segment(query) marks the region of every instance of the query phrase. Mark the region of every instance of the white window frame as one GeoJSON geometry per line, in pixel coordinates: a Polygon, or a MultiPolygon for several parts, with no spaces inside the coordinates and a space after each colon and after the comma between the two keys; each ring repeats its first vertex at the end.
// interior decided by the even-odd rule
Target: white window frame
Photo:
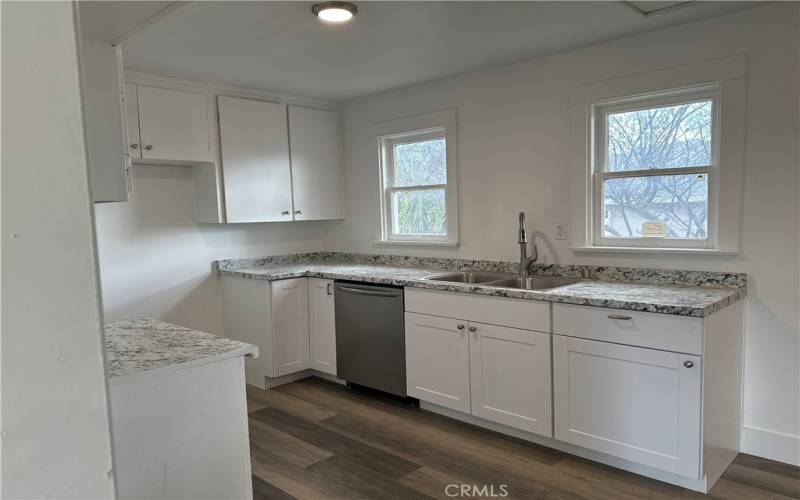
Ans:
{"type": "Polygon", "coordinates": [[[591,245],[596,247],[717,249],[717,226],[719,179],[720,109],[720,91],[718,85],[712,84],[668,91],[658,92],[591,103],[590,108],[591,126],[589,140],[591,177],[589,231],[591,238],[591,245]],[[682,174],[706,174],[708,181],[708,206],[707,239],[645,237],[631,238],[614,238],[604,237],[603,226],[603,191],[604,181],[608,179],[671,175],[682,174]],[[711,100],[712,106],[711,162],[706,166],[646,169],[642,170],[610,171],[606,170],[607,134],[607,116],[611,114],[711,100]]]}
{"type": "Polygon", "coordinates": [[[455,109],[383,122],[376,124],[380,172],[380,234],[377,242],[387,244],[436,245],[455,246],[459,244],[458,220],[455,109]],[[395,232],[392,217],[392,194],[396,192],[406,192],[428,190],[433,189],[445,189],[446,231],[444,235],[409,235],[395,232]],[[395,145],[425,141],[440,138],[445,139],[447,180],[446,184],[438,184],[398,187],[394,186],[394,165],[393,150],[395,145]]]}

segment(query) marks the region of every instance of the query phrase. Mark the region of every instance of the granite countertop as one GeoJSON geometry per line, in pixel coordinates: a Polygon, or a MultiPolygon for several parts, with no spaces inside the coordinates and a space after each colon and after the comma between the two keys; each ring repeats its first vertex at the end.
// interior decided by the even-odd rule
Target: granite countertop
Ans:
{"type": "Polygon", "coordinates": [[[258,348],[253,345],[229,339],[149,318],[136,318],[106,324],[105,336],[108,377],[111,379],[142,372],[165,368],[186,367],[196,364],[218,361],[239,356],[258,356],[258,348]]]}
{"type": "MultiPolygon", "coordinates": [[[[600,279],[588,280],[550,290],[523,290],[482,285],[431,281],[424,278],[432,275],[453,271],[452,267],[427,268],[352,262],[267,262],[251,259],[219,261],[219,272],[223,275],[265,280],[276,280],[305,277],[359,281],[363,282],[533,300],[698,317],[705,317],[743,298],[746,293],[746,286],[703,286],[671,283],[665,278],[657,283],[604,280],[600,279]]],[[[662,277],[667,276],[668,271],[641,270],[650,280],[655,275],[662,277]]],[[[722,273],[709,273],[709,280],[722,280],[721,276],[738,276],[722,273]]]]}

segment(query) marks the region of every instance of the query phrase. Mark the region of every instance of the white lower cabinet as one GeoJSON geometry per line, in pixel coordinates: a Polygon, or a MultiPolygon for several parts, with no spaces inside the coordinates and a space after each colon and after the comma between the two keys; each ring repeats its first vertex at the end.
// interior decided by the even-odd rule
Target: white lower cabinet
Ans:
{"type": "Polygon", "coordinates": [[[466,321],[406,312],[405,318],[407,392],[409,396],[448,408],[466,413],[470,413],[470,374],[469,345],[466,321]]]}
{"type": "Polygon", "coordinates": [[[306,278],[298,278],[272,282],[273,340],[274,376],[280,376],[309,368],[308,294],[307,289],[308,284],[306,278]]]}
{"type": "Polygon", "coordinates": [[[550,359],[550,349],[551,335],[544,333],[486,324],[469,323],[470,342],[471,413],[475,416],[541,435],[552,436],[552,405],[550,359]]]}
{"type": "Polygon", "coordinates": [[[333,280],[309,278],[308,282],[309,326],[309,338],[310,368],[336,376],[336,339],[335,324],[334,285],[333,280]]]}
{"type": "Polygon", "coordinates": [[[700,479],[701,435],[701,389],[702,381],[701,358],[697,356],[563,336],[553,335],[555,439],[634,462],[696,479],[700,479]]]}
{"type": "Polygon", "coordinates": [[[262,388],[271,387],[270,379],[303,371],[311,367],[319,370],[319,365],[312,363],[312,359],[324,359],[328,367],[319,371],[335,370],[335,339],[332,296],[328,302],[321,301],[316,285],[319,280],[313,280],[309,293],[309,280],[304,278],[270,281],[224,276],[222,281],[225,336],[259,346],[259,357],[245,359],[245,370],[247,383],[262,388]],[[310,343],[312,328],[315,342],[310,343]]]}
{"type": "Polygon", "coordinates": [[[423,401],[544,436],[552,437],[550,351],[550,335],[545,333],[410,312],[406,312],[406,353],[408,394],[423,401]]]}

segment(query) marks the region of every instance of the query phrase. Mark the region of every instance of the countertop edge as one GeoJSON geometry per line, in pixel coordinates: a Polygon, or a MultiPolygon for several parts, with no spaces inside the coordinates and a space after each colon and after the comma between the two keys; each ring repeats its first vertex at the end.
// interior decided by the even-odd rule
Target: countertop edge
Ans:
{"type": "MultiPolygon", "coordinates": [[[[245,269],[219,269],[219,274],[225,276],[272,281],[304,277],[351,280],[369,283],[383,284],[460,293],[469,293],[481,295],[577,305],[673,315],[705,318],[746,297],[746,288],[725,287],[724,290],[731,290],[731,294],[711,304],[700,307],[680,305],[641,303],[604,298],[591,298],[563,295],[549,291],[521,290],[467,284],[439,282],[417,279],[378,277],[355,277],[341,273],[303,270],[286,272],[264,273],[253,272],[245,269]]],[[[431,274],[435,274],[438,270],[430,270],[431,274]]],[[[630,283],[635,286],[642,283],[630,283]]]]}
{"type": "Polygon", "coordinates": [[[239,357],[258,357],[259,351],[257,346],[250,345],[249,347],[242,347],[229,351],[201,358],[173,364],[117,374],[109,374],[108,379],[110,384],[114,385],[116,381],[141,376],[160,376],[204,365],[228,360],[239,357]]]}

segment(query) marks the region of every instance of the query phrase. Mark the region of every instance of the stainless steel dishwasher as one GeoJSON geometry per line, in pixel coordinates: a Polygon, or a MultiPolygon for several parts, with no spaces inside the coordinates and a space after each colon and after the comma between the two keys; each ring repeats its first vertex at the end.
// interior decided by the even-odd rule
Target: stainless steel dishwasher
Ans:
{"type": "Polygon", "coordinates": [[[376,285],[336,281],[335,286],[335,308],[337,375],[342,380],[400,396],[406,397],[406,376],[403,287],[376,285]]]}

